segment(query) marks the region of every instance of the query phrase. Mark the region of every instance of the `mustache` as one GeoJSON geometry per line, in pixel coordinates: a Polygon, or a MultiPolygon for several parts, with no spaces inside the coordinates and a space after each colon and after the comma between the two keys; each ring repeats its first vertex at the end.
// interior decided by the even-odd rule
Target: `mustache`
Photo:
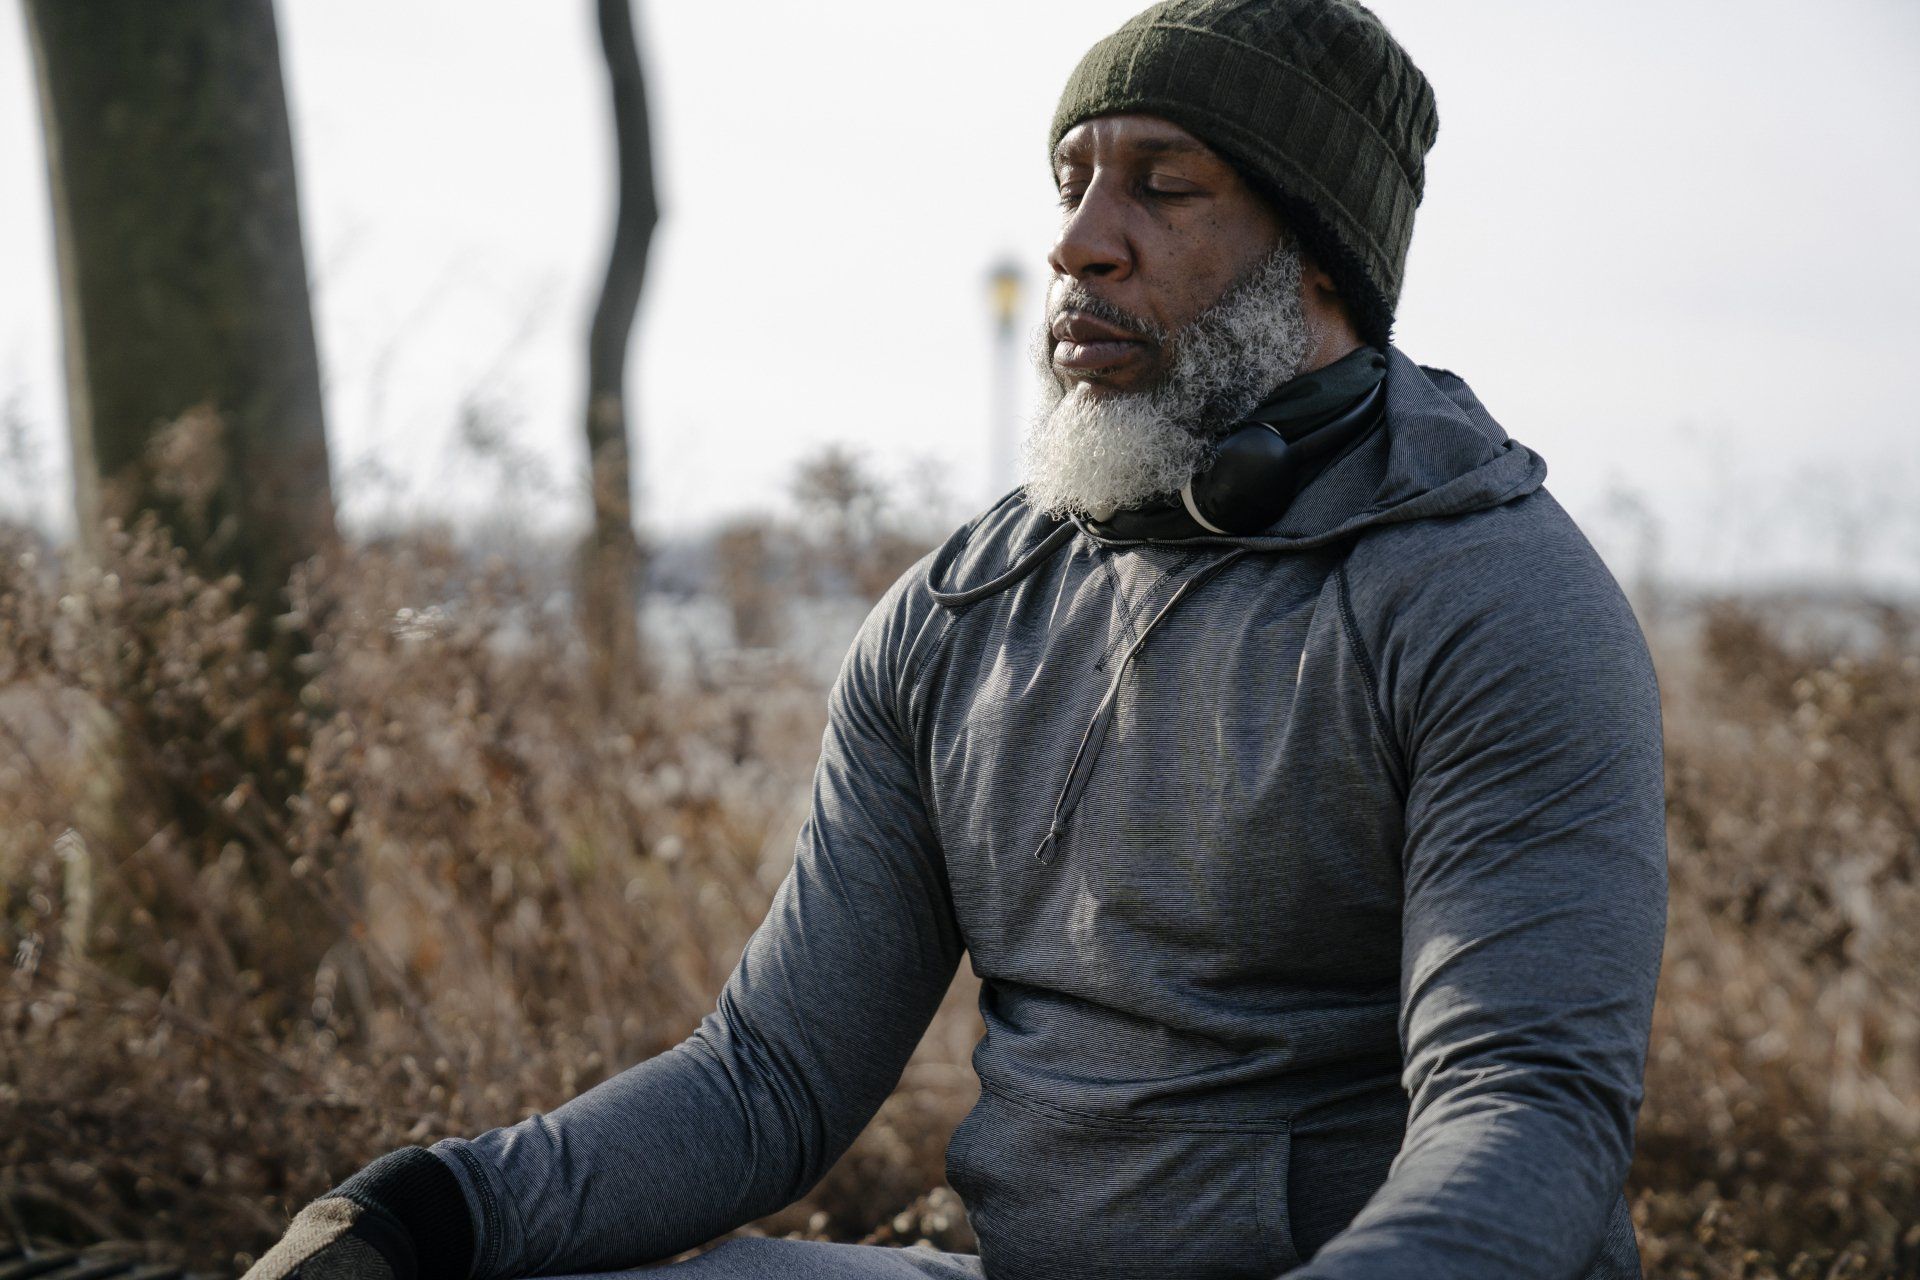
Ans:
{"type": "Polygon", "coordinates": [[[1058,282],[1048,295],[1047,322],[1049,327],[1066,312],[1074,311],[1154,343],[1164,343],[1168,335],[1160,326],[1145,317],[1137,316],[1110,302],[1098,297],[1077,281],[1058,282]]]}

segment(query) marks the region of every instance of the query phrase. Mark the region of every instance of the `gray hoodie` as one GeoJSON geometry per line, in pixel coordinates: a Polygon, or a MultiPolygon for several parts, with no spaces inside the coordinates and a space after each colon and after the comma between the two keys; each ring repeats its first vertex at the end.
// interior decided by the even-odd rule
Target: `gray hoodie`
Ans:
{"type": "Polygon", "coordinates": [[[792,1202],[824,1174],[891,1090],[965,952],[982,981],[981,1101],[955,1133],[947,1159],[993,1280],[1632,1278],[1640,1273],[1624,1197],[1664,923],[1665,861],[1658,694],[1640,630],[1610,574],[1542,484],[1544,463],[1501,431],[1461,381],[1392,352],[1382,424],[1320,474],[1267,535],[1124,544],[1045,519],[1009,494],[896,583],[868,618],[835,683],[810,815],[790,874],[709,1017],[683,1044],[522,1125],[434,1148],[457,1172],[477,1226],[478,1278],[612,1267],[666,1257],[792,1202]]]}

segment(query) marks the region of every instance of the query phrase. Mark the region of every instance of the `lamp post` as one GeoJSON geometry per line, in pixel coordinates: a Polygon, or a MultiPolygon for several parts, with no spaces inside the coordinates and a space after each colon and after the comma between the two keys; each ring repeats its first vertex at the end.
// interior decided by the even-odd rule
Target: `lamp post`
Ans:
{"type": "Polygon", "coordinates": [[[1002,258],[988,273],[989,299],[994,327],[990,377],[990,495],[996,498],[1015,484],[1014,452],[1017,435],[1015,385],[1018,357],[1017,323],[1025,278],[1019,264],[1010,258],[1002,258]]]}

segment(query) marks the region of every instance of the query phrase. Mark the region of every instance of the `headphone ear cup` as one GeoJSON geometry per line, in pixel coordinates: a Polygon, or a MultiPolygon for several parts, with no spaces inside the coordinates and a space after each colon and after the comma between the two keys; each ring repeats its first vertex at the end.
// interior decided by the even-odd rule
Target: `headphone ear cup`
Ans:
{"type": "Polygon", "coordinates": [[[1190,515],[1212,533],[1245,537],[1265,530],[1284,514],[1299,487],[1304,459],[1272,426],[1252,422],[1233,431],[1218,445],[1213,465],[1194,476],[1182,490],[1182,499],[1190,515]]]}

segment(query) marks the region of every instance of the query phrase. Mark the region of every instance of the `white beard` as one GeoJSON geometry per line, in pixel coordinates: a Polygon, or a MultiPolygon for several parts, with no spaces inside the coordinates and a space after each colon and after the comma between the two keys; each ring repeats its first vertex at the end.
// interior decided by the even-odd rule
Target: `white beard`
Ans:
{"type": "Polygon", "coordinates": [[[1024,441],[1022,460],[1026,498],[1031,506],[1056,518],[1076,514],[1102,518],[1176,492],[1210,461],[1216,440],[1275,389],[1301,372],[1310,337],[1301,299],[1302,260],[1297,248],[1282,247],[1169,340],[1134,319],[1133,324],[1169,345],[1173,355],[1162,378],[1148,389],[1123,393],[1102,391],[1087,383],[1064,384],[1051,365],[1052,339],[1043,325],[1034,354],[1042,380],[1042,403],[1024,441]]]}

